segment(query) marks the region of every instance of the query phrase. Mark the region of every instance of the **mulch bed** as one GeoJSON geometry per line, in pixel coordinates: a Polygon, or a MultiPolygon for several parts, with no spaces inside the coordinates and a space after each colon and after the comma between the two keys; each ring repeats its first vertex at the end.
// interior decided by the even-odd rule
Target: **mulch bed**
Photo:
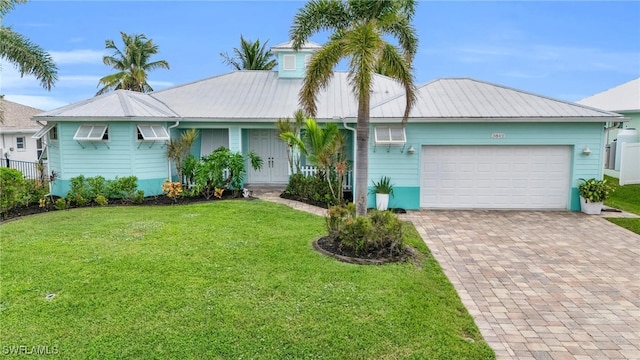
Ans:
{"type": "Polygon", "coordinates": [[[407,246],[405,248],[404,253],[398,256],[389,256],[383,253],[377,253],[357,254],[350,250],[345,248],[338,242],[327,236],[325,236],[313,241],[312,245],[315,250],[327,256],[336,258],[337,260],[353,264],[364,265],[380,265],[395,262],[404,262],[416,258],[417,252],[414,248],[407,246]]]}
{"type": "MultiPolygon", "coordinates": [[[[172,199],[165,195],[146,197],[141,204],[126,203],[120,199],[110,199],[108,206],[163,206],[182,205],[205,202],[210,202],[219,200],[238,199],[257,199],[252,197],[246,198],[242,197],[241,193],[236,195],[231,191],[225,191],[221,199],[213,197],[207,200],[204,196],[190,197],[180,197],[176,199],[172,199]]],[[[38,202],[30,204],[29,206],[19,206],[14,208],[7,212],[0,214],[0,222],[16,219],[25,216],[39,214],[54,211],[58,211],[55,207],[54,203],[59,197],[53,196],[52,201],[49,201],[44,207],[40,207],[38,202]]],[[[101,206],[92,201],[81,207],[99,207],[101,206]]],[[[66,209],[79,208],[74,203],[66,209]]]]}

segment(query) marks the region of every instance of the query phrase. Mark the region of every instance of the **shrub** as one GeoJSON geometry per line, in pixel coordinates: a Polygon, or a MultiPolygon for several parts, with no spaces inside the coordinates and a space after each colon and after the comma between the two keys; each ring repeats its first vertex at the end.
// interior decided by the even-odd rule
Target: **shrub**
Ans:
{"type": "Polygon", "coordinates": [[[67,202],[65,198],[59,198],[55,201],[54,206],[56,210],[65,210],[67,207],[67,202]]]}
{"type": "Polygon", "coordinates": [[[110,198],[122,199],[126,202],[134,202],[137,195],[136,193],[137,187],[137,176],[128,176],[120,178],[116,177],[114,180],[108,181],[107,186],[109,197],[110,198]]]}
{"type": "Polygon", "coordinates": [[[371,211],[369,215],[356,217],[355,205],[350,204],[346,206],[334,206],[329,210],[326,222],[329,237],[340,243],[345,248],[355,252],[357,255],[374,254],[384,256],[394,256],[401,255],[404,249],[402,224],[395,214],[389,211],[371,211]]]}
{"type": "Polygon", "coordinates": [[[86,179],[89,191],[89,198],[94,199],[101,195],[106,197],[109,193],[108,188],[108,183],[103,176],[96,176],[92,177],[86,179]]]}
{"type": "Polygon", "coordinates": [[[5,212],[11,210],[17,205],[26,185],[23,174],[17,170],[9,168],[0,168],[0,211],[5,212]]]}
{"type": "Polygon", "coordinates": [[[95,201],[98,205],[103,206],[109,205],[108,204],[108,199],[103,195],[98,195],[97,197],[96,195],[95,201]]]}
{"type": "Polygon", "coordinates": [[[130,199],[135,204],[140,204],[144,203],[144,191],[142,190],[137,190],[132,196],[130,199]]]}
{"type": "Polygon", "coordinates": [[[83,206],[89,201],[85,199],[90,199],[92,198],[90,194],[89,185],[86,178],[82,175],[78,176],[70,179],[70,190],[67,192],[66,197],[70,202],[74,202],[79,206],[83,206]]]}
{"type": "Polygon", "coordinates": [[[305,176],[302,174],[298,173],[290,176],[289,182],[285,190],[285,194],[299,199],[303,201],[309,201],[328,207],[332,205],[338,205],[337,200],[332,195],[329,183],[320,176],[305,176]]]}
{"type": "Polygon", "coordinates": [[[167,196],[175,201],[179,197],[180,197],[183,191],[181,182],[170,182],[168,179],[164,181],[162,185],[162,189],[163,193],[167,195],[167,196]]]}
{"type": "MultiPolygon", "coordinates": [[[[240,153],[234,153],[225,147],[220,147],[214,151],[208,156],[202,158],[195,167],[194,172],[194,189],[208,199],[215,195],[215,188],[226,189],[233,189],[237,190],[241,189],[243,184],[245,171],[245,161],[243,157],[240,153]]],[[[262,165],[262,159],[251,151],[248,155],[249,162],[254,169],[259,170],[262,165]]]]}
{"type": "Polygon", "coordinates": [[[19,197],[19,201],[22,205],[27,206],[48,194],[48,188],[39,180],[28,179],[24,179],[24,183],[21,191],[19,197]]]}

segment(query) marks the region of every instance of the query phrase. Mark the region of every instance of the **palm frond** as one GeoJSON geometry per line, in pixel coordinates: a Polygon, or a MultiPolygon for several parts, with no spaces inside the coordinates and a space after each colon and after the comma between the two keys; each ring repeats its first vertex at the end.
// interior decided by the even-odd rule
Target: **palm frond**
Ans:
{"type": "Polygon", "coordinates": [[[50,54],[45,51],[39,46],[31,42],[27,37],[15,32],[9,27],[0,27],[0,57],[17,66],[21,76],[28,75],[34,76],[39,80],[42,87],[50,91],[57,78],[57,68],[50,54]]]}

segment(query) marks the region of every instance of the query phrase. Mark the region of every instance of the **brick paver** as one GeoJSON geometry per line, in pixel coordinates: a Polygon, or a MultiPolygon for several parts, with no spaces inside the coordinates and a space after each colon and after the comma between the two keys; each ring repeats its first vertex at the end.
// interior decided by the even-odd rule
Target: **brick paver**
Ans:
{"type": "Polygon", "coordinates": [[[478,211],[418,211],[402,216],[412,221],[457,290],[464,304],[475,319],[484,337],[496,352],[498,359],[640,359],[640,236],[617,226],[599,217],[567,212],[478,211]]]}
{"type": "MultiPolygon", "coordinates": [[[[406,220],[412,221],[457,291],[462,301],[471,314],[488,344],[495,350],[498,359],[640,359],[640,236],[617,226],[600,217],[568,212],[488,211],[414,211],[402,216],[406,220]]],[[[261,199],[282,203],[297,209],[324,216],[327,210],[280,198],[274,193],[260,193],[261,199]]]]}

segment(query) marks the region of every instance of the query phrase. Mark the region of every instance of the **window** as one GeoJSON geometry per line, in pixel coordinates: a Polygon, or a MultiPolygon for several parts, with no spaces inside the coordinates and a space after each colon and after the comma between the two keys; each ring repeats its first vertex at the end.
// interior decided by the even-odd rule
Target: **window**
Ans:
{"type": "Polygon", "coordinates": [[[294,55],[283,55],[283,69],[286,70],[292,70],[290,71],[296,70],[296,56],[294,55]]]}
{"type": "Polygon", "coordinates": [[[49,133],[49,136],[51,140],[57,140],[57,135],[56,124],[48,124],[45,126],[33,135],[32,138],[37,139],[41,139],[45,134],[49,133]]]}
{"type": "Polygon", "coordinates": [[[43,146],[44,146],[43,142],[41,138],[40,138],[36,140],[37,160],[46,159],[46,158],[47,157],[43,158],[44,153],[44,149],[43,146]]]}
{"type": "Polygon", "coordinates": [[[18,151],[25,150],[25,137],[23,136],[19,137],[16,137],[16,147],[18,151]]]}
{"type": "Polygon", "coordinates": [[[156,125],[142,124],[137,126],[137,140],[169,140],[169,135],[166,129],[161,125],[156,125]]]}
{"type": "Polygon", "coordinates": [[[54,141],[57,140],[58,140],[57,127],[54,123],[54,126],[50,129],[49,134],[49,139],[54,141]]]}
{"type": "Polygon", "coordinates": [[[108,140],[108,129],[107,125],[80,125],[74,136],[74,140],[85,141],[93,141],[108,140]]]}
{"type": "Polygon", "coordinates": [[[374,140],[376,144],[402,144],[406,143],[406,139],[405,128],[400,126],[377,126],[373,129],[375,133],[374,140]]]}

